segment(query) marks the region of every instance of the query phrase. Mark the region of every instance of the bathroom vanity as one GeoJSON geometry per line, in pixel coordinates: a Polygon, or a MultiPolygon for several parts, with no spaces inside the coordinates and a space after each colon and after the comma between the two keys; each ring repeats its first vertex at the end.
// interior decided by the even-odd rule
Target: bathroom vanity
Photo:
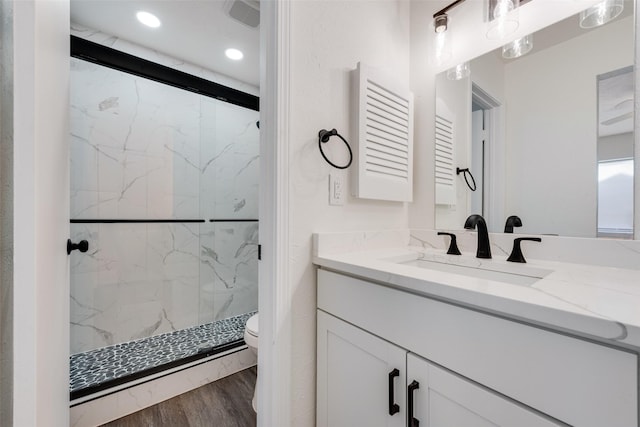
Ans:
{"type": "Polygon", "coordinates": [[[317,251],[315,261],[318,269],[317,425],[329,427],[352,426],[551,426],[638,427],[638,355],[640,347],[636,309],[640,306],[640,292],[632,288],[640,282],[640,271],[537,260],[524,264],[508,263],[499,258],[479,261],[469,252],[459,257],[444,254],[442,248],[427,249],[408,246],[348,251],[317,251]],[[620,319],[609,315],[607,309],[617,312],[620,319]]]}

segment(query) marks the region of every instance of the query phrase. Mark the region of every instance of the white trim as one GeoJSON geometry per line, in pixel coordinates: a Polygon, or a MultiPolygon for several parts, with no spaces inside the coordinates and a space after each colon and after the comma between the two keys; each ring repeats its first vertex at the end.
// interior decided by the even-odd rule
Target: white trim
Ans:
{"type": "Polygon", "coordinates": [[[261,48],[260,107],[261,139],[260,241],[262,248],[262,259],[259,264],[259,295],[260,329],[258,359],[259,372],[258,379],[258,427],[291,426],[291,369],[292,337],[290,311],[291,301],[289,278],[289,127],[290,96],[289,92],[290,70],[289,65],[290,43],[290,11],[291,5],[289,1],[263,0],[261,4],[261,48]]]}
{"type": "Polygon", "coordinates": [[[63,426],[69,424],[69,290],[68,259],[64,246],[69,234],[69,128],[69,0],[52,1],[13,1],[13,90],[14,206],[13,253],[14,257],[13,296],[13,426],[63,426]]]}
{"type": "Polygon", "coordinates": [[[503,106],[497,106],[485,112],[485,120],[489,125],[489,138],[491,145],[486,161],[488,166],[488,172],[487,181],[485,185],[485,205],[487,213],[489,230],[496,232],[501,232],[503,225],[502,221],[506,218],[505,208],[506,180],[506,147],[504,135],[504,110],[503,106]]]}
{"type": "Polygon", "coordinates": [[[13,142],[14,187],[13,192],[14,211],[13,262],[13,364],[13,425],[36,425],[37,398],[36,393],[37,382],[36,373],[37,364],[36,293],[36,261],[33,255],[33,247],[36,241],[35,230],[35,130],[36,124],[34,100],[36,95],[34,58],[36,54],[34,37],[36,21],[34,2],[14,2],[13,7],[13,62],[14,114],[13,142]]]}
{"type": "Polygon", "coordinates": [[[506,149],[504,135],[504,109],[500,102],[476,83],[472,83],[472,99],[483,107],[485,114],[484,118],[487,131],[487,138],[490,142],[486,151],[485,163],[484,190],[483,196],[485,209],[484,216],[488,222],[488,228],[493,232],[500,232],[502,228],[502,221],[505,217],[505,188],[506,170],[505,157],[506,149]]]}

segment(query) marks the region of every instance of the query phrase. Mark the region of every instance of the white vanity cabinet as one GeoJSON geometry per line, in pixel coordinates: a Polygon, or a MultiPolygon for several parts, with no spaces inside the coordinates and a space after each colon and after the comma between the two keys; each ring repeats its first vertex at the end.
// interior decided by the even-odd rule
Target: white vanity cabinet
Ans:
{"type": "Polygon", "coordinates": [[[524,323],[446,301],[440,301],[382,283],[376,283],[321,269],[318,273],[318,365],[317,425],[323,427],[358,426],[411,426],[408,406],[413,406],[413,416],[421,426],[441,427],[456,426],[481,427],[485,425],[510,426],[638,427],[638,357],[636,352],[612,347],[550,329],[524,323]],[[400,376],[393,378],[393,398],[400,408],[398,413],[389,416],[389,373],[396,368],[400,376]],[[407,389],[414,381],[420,386],[410,394],[407,389]]]}
{"type": "Polygon", "coordinates": [[[325,313],[318,311],[318,371],[317,386],[318,394],[317,427],[352,427],[357,426],[380,427],[406,427],[405,387],[406,383],[406,351],[392,344],[325,313]]]}
{"type": "Polygon", "coordinates": [[[408,386],[408,399],[412,401],[412,407],[408,414],[412,414],[412,422],[406,425],[414,426],[431,427],[461,426],[472,427],[557,427],[566,425],[554,421],[529,409],[431,363],[422,358],[410,353],[407,358],[408,386]]]}
{"type": "Polygon", "coordinates": [[[365,426],[369,427],[440,426],[494,427],[498,426],[555,427],[561,425],[439,367],[384,340],[323,312],[318,310],[318,394],[317,427],[342,427],[365,426]]]}

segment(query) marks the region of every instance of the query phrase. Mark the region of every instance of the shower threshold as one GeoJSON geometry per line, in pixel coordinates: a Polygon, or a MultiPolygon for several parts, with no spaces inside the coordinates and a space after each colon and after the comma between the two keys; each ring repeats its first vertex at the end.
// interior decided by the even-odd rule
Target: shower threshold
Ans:
{"type": "Polygon", "coordinates": [[[243,337],[246,320],[257,312],[251,312],[225,319],[172,332],[71,355],[70,360],[70,400],[74,400],[137,380],[170,369],[245,345],[243,337]]]}

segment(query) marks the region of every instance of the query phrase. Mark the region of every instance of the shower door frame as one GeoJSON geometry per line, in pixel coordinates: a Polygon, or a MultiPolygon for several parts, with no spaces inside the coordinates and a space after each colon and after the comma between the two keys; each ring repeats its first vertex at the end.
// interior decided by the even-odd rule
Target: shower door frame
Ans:
{"type": "MultiPolygon", "coordinates": [[[[180,71],[104,45],[71,35],[70,40],[70,57],[77,59],[173,87],[254,111],[259,111],[260,97],[180,71]]],[[[244,345],[244,340],[240,340],[222,344],[186,357],[130,373],[125,376],[111,379],[104,382],[70,391],[71,407],[84,403],[84,398],[118,387],[128,385],[135,385],[137,381],[218,354],[232,350],[244,345]]],[[[218,218],[101,218],[94,219],[74,218],[70,220],[70,224],[136,224],[180,223],[199,224],[223,222],[254,222],[259,223],[259,219],[242,219],[234,220],[218,218]]]]}

